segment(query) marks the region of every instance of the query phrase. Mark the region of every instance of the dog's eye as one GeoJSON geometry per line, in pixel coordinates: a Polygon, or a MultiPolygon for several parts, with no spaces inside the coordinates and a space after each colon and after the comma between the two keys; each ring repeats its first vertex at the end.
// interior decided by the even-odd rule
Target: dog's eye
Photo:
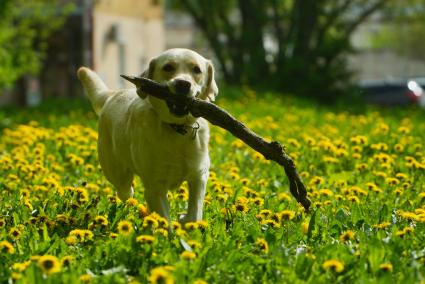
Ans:
{"type": "Polygon", "coordinates": [[[193,68],[193,72],[196,74],[201,74],[202,72],[199,66],[194,66],[193,68]]]}
{"type": "Polygon", "coordinates": [[[170,64],[167,64],[163,66],[162,70],[166,72],[173,72],[175,70],[174,66],[170,64]]]}

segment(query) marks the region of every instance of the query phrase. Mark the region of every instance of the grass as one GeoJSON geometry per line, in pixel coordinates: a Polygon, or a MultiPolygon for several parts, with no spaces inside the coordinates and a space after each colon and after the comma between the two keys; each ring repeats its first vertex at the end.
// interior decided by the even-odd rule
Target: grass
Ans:
{"type": "Polygon", "coordinates": [[[204,221],[181,227],[176,221],[178,212],[184,211],[188,193],[186,183],[169,194],[174,231],[169,232],[166,220],[147,212],[141,182],[136,180],[136,197],[124,203],[114,197],[114,190],[104,177],[98,165],[96,149],[96,118],[87,101],[53,101],[34,109],[0,109],[0,260],[0,282],[33,283],[206,283],[377,283],[420,283],[425,278],[425,185],[425,116],[423,110],[412,108],[380,109],[356,106],[356,112],[350,112],[351,107],[343,105],[336,107],[313,106],[308,102],[293,98],[277,98],[273,95],[245,89],[231,92],[237,99],[227,100],[225,91],[217,102],[261,135],[281,142],[286,145],[308,187],[310,197],[314,204],[312,212],[307,215],[288,192],[288,182],[281,168],[265,159],[222,130],[212,127],[210,146],[212,165],[207,192],[204,221]]]}

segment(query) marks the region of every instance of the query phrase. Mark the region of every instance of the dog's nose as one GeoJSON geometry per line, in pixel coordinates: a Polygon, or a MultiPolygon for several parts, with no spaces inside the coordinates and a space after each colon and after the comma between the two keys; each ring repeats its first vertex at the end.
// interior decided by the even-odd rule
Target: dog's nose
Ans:
{"type": "Polygon", "coordinates": [[[189,92],[191,88],[191,83],[188,81],[181,79],[177,79],[174,81],[174,85],[176,93],[182,95],[187,95],[189,92]]]}

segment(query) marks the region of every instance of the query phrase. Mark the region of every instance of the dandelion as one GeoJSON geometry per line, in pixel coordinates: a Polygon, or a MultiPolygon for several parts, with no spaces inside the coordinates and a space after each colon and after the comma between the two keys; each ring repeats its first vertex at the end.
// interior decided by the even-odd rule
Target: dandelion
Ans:
{"type": "Polygon", "coordinates": [[[138,205],[138,201],[134,198],[128,198],[126,201],[126,205],[131,207],[136,206],[138,205]]]}
{"type": "Polygon", "coordinates": [[[208,228],[209,225],[207,221],[205,220],[198,220],[197,223],[199,228],[204,230],[208,228]]]}
{"type": "Polygon", "coordinates": [[[29,266],[31,263],[31,261],[29,260],[21,263],[15,263],[12,265],[12,269],[17,271],[22,272],[26,270],[29,266]]]}
{"type": "Polygon", "coordinates": [[[347,231],[342,234],[341,234],[339,238],[341,242],[345,242],[344,243],[354,239],[354,232],[351,230],[349,230],[347,231]]]}
{"type": "Polygon", "coordinates": [[[268,244],[266,240],[262,238],[257,238],[256,242],[255,243],[256,247],[260,250],[260,252],[264,253],[268,253],[269,249],[269,248],[268,244]]]}
{"type": "Polygon", "coordinates": [[[143,218],[148,216],[148,211],[146,206],[142,204],[139,204],[137,207],[138,212],[140,217],[143,218]]]}
{"type": "Polygon", "coordinates": [[[291,196],[290,198],[289,194],[285,193],[279,193],[278,196],[278,198],[280,202],[285,201],[289,202],[291,200],[291,196]]]}
{"type": "Polygon", "coordinates": [[[263,225],[271,226],[271,227],[276,229],[280,228],[280,223],[273,220],[267,219],[266,220],[262,220],[261,223],[263,225]]]}
{"type": "Polygon", "coordinates": [[[152,244],[154,241],[155,239],[156,238],[150,235],[141,235],[136,238],[136,242],[143,244],[152,244]]]}
{"type": "Polygon", "coordinates": [[[45,256],[41,256],[38,260],[38,266],[41,268],[43,272],[47,274],[51,274],[55,273],[60,272],[61,268],[61,264],[57,258],[57,257],[50,255],[43,255],[45,256]]]}
{"type": "Polygon", "coordinates": [[[84,274],[80,276],[79,279],[82,283],[90,283],[92,279],[92,276],[89,274],[84,274]]]}
{"type": "Polygon", "coordinates": [[[118,223],[117,227],[119,234],[121,234],[125,236],[130,235],[133,231],[132,223],[126,220],[123,220],[118,223]]]}
{"type": "Polygon", "coordinates": [[[392,272],[393,270],[393,265],[390,263],[384,263],[380,265],[379,268],[381,271],[388,272],[392,272]]]}
{"type": "Polygon", "coordinates": [[[67,267],[71,266],[71,265],[75,260],[76,259],[72,256],[65,256],[61,258],[61,265],[67,267]]]}
{"type": "Polygon", "coordinates": [[[19,239],[22,233],[21,232],[19,229],[20,228],[15,227],[12,227],[9,231],[9,236],[14,239],[17,240],[15,239],[19,239]]]}
{"type": "Polygon", "coordinates": [[[199,228],[199,224],[196,222],[189,222],[184,225],[185,227],[185,229],[190,230],[194,230],[199,228]]]}
{"type": "Polygon", "coordinates": [[[384,222],[382,223],[373,225],[373,227],[379,229],[383,229],[387,228],[392,224],[389,222],[384,222]]]}
{"type": "Polygon", "coordinates": [[[150,283],[155,284],[173,284],[174,282],[174,280],[170,273],[170,271],[164,267],[157,267],[151,270],[151,273],[148,279],[150,283]]]}
{"type": "Polygon", "coordinates": [[[187,260],[192,260],[196,258],[197,257],[195,253],[189,251],[185,251],[183,252],[182,252],[180,256],[181,256],[182,259],[187,260]]]}
{"type": "Polygon", "coordinates": [[[322,269],[333,271],[331,272],[339,273],[343,271],[344,270],[344,266],[343,263],[337,260],[333,259],[332,259],[324,262],[322,266],[324,268],[322,269]]]}
{"type": "Polygon", "coordinates": [[[347,200],[348,200],[354,203],[360,203],[360,201],[358,197],[353,195],[349,196],[348,195],[347,200]]]}
{"type": "Polygon", "coordinates": [[[194,240],[188,240],[187,242],[192,249],[196,249],[201,248],[202,245],[198,242],[194,240]]]}
{"type": "Polygon", "coordinates": [[[290,210],[284,210],[279,213],[281,220],[288,221],[292,220],[295,216],[295,212],[290,210]]]}
{"type": "Polygon", "coordinates": [[[157,228],[159,225],[158,221],[155,215],[152,214],[144,218],[143,225],[143,227],[157,228]]]}
{"type": "Polygon", "coordinates": [[[162,235],[164,237],[168,237],[168,230],[163,228],[159,228],[154,230],[155,234],[162,235]]]}
{"type": "Polygon", "coordinates": [[[11,254],[12,254],[16,251],[15,250],[12,244],[7,241],[0,241],[0,252],[11,254]]]}
{"type": "Polygon", "coordinates": [[[99,215],[94,218],[94,222],[95,224],[100,226],[103,227],[107,227],[109,223],[107,218],[104,216],[99,215]]]}

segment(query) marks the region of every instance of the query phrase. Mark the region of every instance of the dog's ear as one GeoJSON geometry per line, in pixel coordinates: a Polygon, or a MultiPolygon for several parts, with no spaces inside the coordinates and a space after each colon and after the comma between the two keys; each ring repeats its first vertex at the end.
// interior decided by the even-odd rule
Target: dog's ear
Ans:
{"type": "Polygon", "coordinates": [[[207,63],[207,77],[205,89],[203,97],[205,98],[203,99],[207,99],[210,101],[215,101],[215,98],[218,94],[218,87],[215,80],[215,71],[212,62],[208,60],[207,63]]]}
{"type": "MultiPolygon", "coordinates": [[[[155,71],[156,60],[154,59],[152,59],[149,64],[148,68],[141,74],[141,78],[142,77],[150,79],[153,79],[154,69],[155,71]]],[[[145,99],[146,98],[148,94],[143,92],[139,89],[137,89],[137,94],[143,99],[145,99]]]]}

